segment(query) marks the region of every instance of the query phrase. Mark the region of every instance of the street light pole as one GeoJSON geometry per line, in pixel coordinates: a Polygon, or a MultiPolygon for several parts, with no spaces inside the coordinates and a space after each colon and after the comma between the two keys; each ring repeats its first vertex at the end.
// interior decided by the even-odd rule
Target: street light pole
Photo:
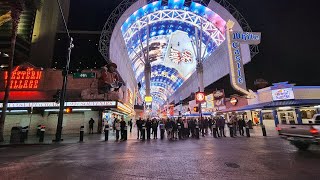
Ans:
{"type": "Polygon", "coordinates": [[[60,101],[60,105],[59,110],[57,127],[56,132],[56,139],[53,141],[58,142],[62,141],[61,137],[62,131],[63,117],[65,105],[65,100],[67,85],[69,71],[71,56],[72,48],[74,47],[73,43],[73,39],[70,35],[69,32],[65,19],[60,2],[59,0],[57,0],[57,1],[64,25],[65,28],[69,39],[69,43],[67,60],[66,65],[62,72],[63,79],[63,83],[61,92],[60,101]]]}

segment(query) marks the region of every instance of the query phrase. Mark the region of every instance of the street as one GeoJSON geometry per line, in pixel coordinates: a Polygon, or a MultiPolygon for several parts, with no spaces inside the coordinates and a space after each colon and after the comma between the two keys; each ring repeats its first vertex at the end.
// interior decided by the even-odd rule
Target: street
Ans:
{"type": "Polygon", "coordinates": [[[117,179],[305,179],[317,179],[320,175],[318,168],[320,165],[320,151],[313,147],[310,151],[300,152],[286,141],[276,137],[255,137],[249,138],[243,137],[214,139],[211,137],[206,137],[199,140],[193,139],[170,141],[166,139],[162,140],[151,140],[143,142],[137,140],[131,139],[125,142],[105,141],[95,141],[75,144],[59,145],[46,145],[18,147],[8,147],[0,148],[0,169],[1,179],[117,179]]]}

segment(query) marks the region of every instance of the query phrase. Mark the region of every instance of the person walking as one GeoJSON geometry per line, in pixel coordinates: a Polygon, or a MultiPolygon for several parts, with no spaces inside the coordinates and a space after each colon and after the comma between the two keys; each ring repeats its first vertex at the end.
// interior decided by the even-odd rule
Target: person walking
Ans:
{"type": "Polygon", "coordinates": [[[155,119],[153,119],[152,124],[153,135],[154,139],[157,139],[157,135],[158,125],[158,121],[155,119]]]}
{"type": "Polygon", "coordinates": [[[224,118],[220,116],[219,118],[218,116],[217,125],[219,128],[220,136],[226,137],[225,134],[224,130],[225,126],[225,119],[224,118]]]}
{"type": "Polygon", "coordinates": [[[165,126],[167,133],[167,138],[171,140],[172,138],[172,124],[170,120],[171,119],[167,119],[166,124],[165,122],[165,126]]]}
{"type": "Polygon", "coordinates": [[[130,130],[130,134],[132,131],[132,129],[133,123],[131,118],[128,123],[130,130]]]}
{"type": "Polygon", "coordinates": [[[184,126],[183,131],[184,129],[183,133],[183,137],[185,138],[188,138],[189,136],[189,128],[187,119],[184,119],[183,122],[183,128],[184,126]]]}
{"type": "Polygon", "coordinates": [[[172,139],[178,139],[177,135],[178,135],[177,131],[178,133],[178,129],[177,124],[175,119],[173,119],[171,120],[172,128],[172,134],[171,132],[172,137],[171,135],[172,139]]]}
{"type": "Polygon", "coordinates": [[[122,118],[120,124],[121,135],[121,139],[119,140],[125,140],[125,136],[126,134],[125,133],[126,123],[124,119],[125,118],[122,118]]]}
{"type": "Polygon", "coordinates": [[[141,134],[142,138],[140,138],[144,141],[146,137],[146,123],[144,119],[142,119],[141,124],[141,134]]]}
{"type": "Polygon", "coordinates": [[[115,123],[116,137],[116,141],[120,140],[119,139],[120,129],[121,131],[120,123],[118,119],[116,119],[115,123]]]}
{"type": "Polygon", "coordinates": [[[152,125],[152,124],[149,118],[147,118],[146,124],[147,136],[148,141],[149,140],[151,135],[150,136],[152,125]]]}
{"type": "Polygon", "coordinates": [[[137,139],[141,139],[142,137],[141,132],[142,134],[142,121],[140,117],[136,122],[137,132],[137,139]]]}
{"type": "Polygon", "coordinates": [[[240,119],[238,123],[239,128],[239,132],[241,136],[244,136],[244,128],[246,125],[246,123],[244,119],[240,119]]]}
{"type": "Polygon", "coordinates": [[[161,120],[159,126],[160,132],[160,136],[162,140],[164,138],[165,128],[164,120],[161,120]]]}
{"type": "Polygon", "coordinates": [[[95,122],[92,117],[89,121],[89,134],[93,134],[93,127],[95,122]]]}

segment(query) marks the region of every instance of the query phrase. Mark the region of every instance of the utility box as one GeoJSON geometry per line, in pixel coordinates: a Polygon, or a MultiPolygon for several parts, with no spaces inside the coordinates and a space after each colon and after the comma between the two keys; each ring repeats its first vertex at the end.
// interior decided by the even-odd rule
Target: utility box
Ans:
{"type": "Polygon", "coordinates": [[[20,126],[15,126],[17,127],[12,127],[11,131],[10,142],[11,143],[13,144],[24,143],[24,136],[22,131],[22,127],[20,126]]]}

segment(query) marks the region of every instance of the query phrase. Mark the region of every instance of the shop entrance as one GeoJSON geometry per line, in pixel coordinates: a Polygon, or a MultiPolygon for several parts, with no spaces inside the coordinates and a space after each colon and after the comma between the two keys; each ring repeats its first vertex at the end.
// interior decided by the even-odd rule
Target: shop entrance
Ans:
{"type": "Polygon", "coordinates": [[[298,123],[297,120],[297,116],[295,111],[278,111],[278,115],[280,123],[283,124],[294,124],[298,123]]]}

